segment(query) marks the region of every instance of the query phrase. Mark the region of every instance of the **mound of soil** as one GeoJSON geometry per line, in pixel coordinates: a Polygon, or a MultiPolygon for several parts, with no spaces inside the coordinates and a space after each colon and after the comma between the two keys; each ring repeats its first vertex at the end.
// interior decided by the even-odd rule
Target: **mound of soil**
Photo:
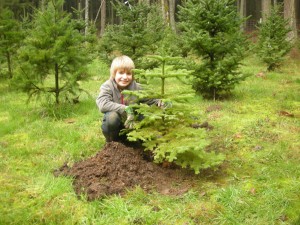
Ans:
{"type": "Polygon", "coordinates": [[[117,142],[111,142],[106,144],[102,150],[98,152],[95,156],[76,163],[72,167],[68,167],[67,163],[53,173],[57,176],[59,175],[70,176],[74,178],[73,184],[75,192],[79,195],[83,194],[87,195],[88,200],[92,200],[114,194],[124,194],[126,190],[139,186],[147,192],[155,191],[169,195],[179,195],[187,191],[192,185],[195,175],[191,172],[177,168],[165,167],[144,159],[143,149],[137,149],[129,147],[117,142]]]}

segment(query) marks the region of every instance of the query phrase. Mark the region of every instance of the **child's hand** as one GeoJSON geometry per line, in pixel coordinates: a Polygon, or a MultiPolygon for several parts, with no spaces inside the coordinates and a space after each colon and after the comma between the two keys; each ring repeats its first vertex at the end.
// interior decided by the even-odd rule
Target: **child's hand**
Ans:
{"type": "Polygon", "coordinates": [[[125,112],[126,112],[128,116],[130,114],[134,115],[133,108],[130,106],[126,106],[125,108],[125,112]]]}
{"type": "Polygon", "coordinates": [[[134,127],[134,115],[133,110],[130,106],[126,106],[125,111],[127,114],[127,118],[124,124],[125,128],[129,129],[133,129],[134,127]]]}
{"type": "Polygon", "coordinates": [[[167,101],[166,99],[166,101],[160,100],[158,102],[158,107],[162,108],[160,109],[165,109],[173,107],[172,106],[172,102],[171,101],[167,101]]]}

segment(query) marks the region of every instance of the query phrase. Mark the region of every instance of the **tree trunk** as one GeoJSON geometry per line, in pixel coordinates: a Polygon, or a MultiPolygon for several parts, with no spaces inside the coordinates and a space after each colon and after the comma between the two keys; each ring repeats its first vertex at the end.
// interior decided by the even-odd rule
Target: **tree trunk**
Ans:
{"type": "Polygon", "coordinates": [[[241,18],[242,17],[246,17],[246,2],[245,1],[247,0],[240,0],[240,8],[239,9],[241,18]]]}
{"type": "Polygon", "coordinates": [[[87,36],[88,32],[89,15],[89,0],[85,0],[85,36],[87,36]]]}
{"type": "Polygon", "coordinates": [[[165,90],[165,61],[163,61],[162,64],[162,74],[161,79],[162,83],[161,90],[161,98],[163,98],[165,93],[164,88],[165,90]]]}
{"type": "Polygon", "coordinates": [[[106,0],[101,0],[101,14],[100,29],[100,36],[102,36],[104,34],[106,22],[106,0]]]}
{"type": "Polygon", "coordinates": [[[168,1],[166,0],[161,0],[162,13],[163,19],[168,25],[169,23],[169,19],[168,10],[169,12],[168,7],[168,1]]]}
{"type": "Polygon", "coordinates": [[[169,11],[170,19],[170,23],[172,30],[176,32],[176,28],[175,15],[175,0],[169,0],[169,11]]]}
{"type": "Polygon", "coordinates": [[[110,23],[110,24],[114,24],[114,10],[112,5],[110,1],[109,2],[109,6],[108,6],[110,14],[110,21],[109,19],[110,23]]]}
{"type": "Polygon", "coordinates": [[[56,104],[59,104],[59,96],[60,92],[59,87],[59,70],[58,65],[59,64],[55,63],[55,94],[56,104]]]}
{"type": "Polygon", "coordinates": [[[262,0],[262,18],[263,22],[266,20],[270,13],[271,5],[271,0],[262,0]]]}
{"type": "Polygon", "coordinates": [[[6,51],[6,55],[8,67],[8,72],[10,80],[13,76],[12,68],[11,63],[11,56],[9,51],[6,51]]]}
{"type": "Polygon", "coordinates": [[[40,5],[41,10],[44,11],[45,9],[45,0],[41,0],[40,5]]]}
{"type": "Polygon", "coordinates": [[[288,37],[290,41],[295,41],[297,37],[296,17],[295,8],[295,0],[284,0],[284,18],[287,19],[288,19],[290,28],[291,28],[291,32],[289,33],[288,37]]]}
{"type": "MultiPolygon", "coordinates": [[[[246,16],[246,4],[245,0],[238,0],[238,6],[239,14],[241,18],[245,18],[246,16]]],[[[241,26],[241,30],[245,30],[246,26],[245,21],[241,26]]]]}

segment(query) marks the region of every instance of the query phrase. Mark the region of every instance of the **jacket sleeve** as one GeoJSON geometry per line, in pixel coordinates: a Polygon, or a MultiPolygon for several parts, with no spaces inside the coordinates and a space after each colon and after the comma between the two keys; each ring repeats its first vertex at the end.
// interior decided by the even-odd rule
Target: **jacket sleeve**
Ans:
{"type": "Polygon", "coordinates": [[[123,114],[126,106],[115,102],[113,100],[113,92],[109,86],[104,84],[105,85],[102,85],[100,89],[100,93],[96,100],[96,103],[100,111],[103,113],[111,111],[115,111],[121,114],[123,114]]]}
{"type": "Polygon", "coordinates": [[[160,100],[158,99],[151,99],[147,98],[149,99],[143,99],[139,102],[149,105],[156,105],[157,106],[160,100]]]}

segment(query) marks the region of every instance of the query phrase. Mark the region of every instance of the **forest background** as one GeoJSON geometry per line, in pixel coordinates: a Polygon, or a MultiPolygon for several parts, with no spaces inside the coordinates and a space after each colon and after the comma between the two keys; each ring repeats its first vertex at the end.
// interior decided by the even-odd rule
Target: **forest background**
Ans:
{"type": "MultiPolygon", "coordinates": [[[[251,31],[256,29],[255,26],[259,20],[263,19],[268,13],[273,5],[280,4],[284,4],[284,17],[290,19],[291,27],[293,27],[293,32],[296,33],[297,26],[299,26],[300,16],[300,3],[295,0],[236,0],[235,3],[238,11],[241,17],[251,17],[245,22],[243,30],[251,31]]],[[[107,24],[115,24],[121,22],[113,5],[119,2],[123,3],[127,2],[125,0],[119,1],[95,0],[75,0],[71,1],[66,1],[63,9],[74,14],[74,9],[80,13],[76,15],[86,20],[86,22],[91,21],[96,27],[101,36],[104,32],[107,24]]],[[[0,9],[8,7],[12,10],[17,18],[21,18],[31,14],[34,8],[42,8],[46,5],[47,0],[2,0],[0,2],[0,9]]],[[[186,1],[176,0],[165,0],[155,1],[146,0],[142,1],[138,1],[139,3],[152,4],[159,4],[162,12],[163,19],[171,26],[173,30],[177,29],[176,23],[178,20],[178,5],[182,5],[186,1]]],[[[128,1],[132,5],[134,1],[128,1]]]]}

